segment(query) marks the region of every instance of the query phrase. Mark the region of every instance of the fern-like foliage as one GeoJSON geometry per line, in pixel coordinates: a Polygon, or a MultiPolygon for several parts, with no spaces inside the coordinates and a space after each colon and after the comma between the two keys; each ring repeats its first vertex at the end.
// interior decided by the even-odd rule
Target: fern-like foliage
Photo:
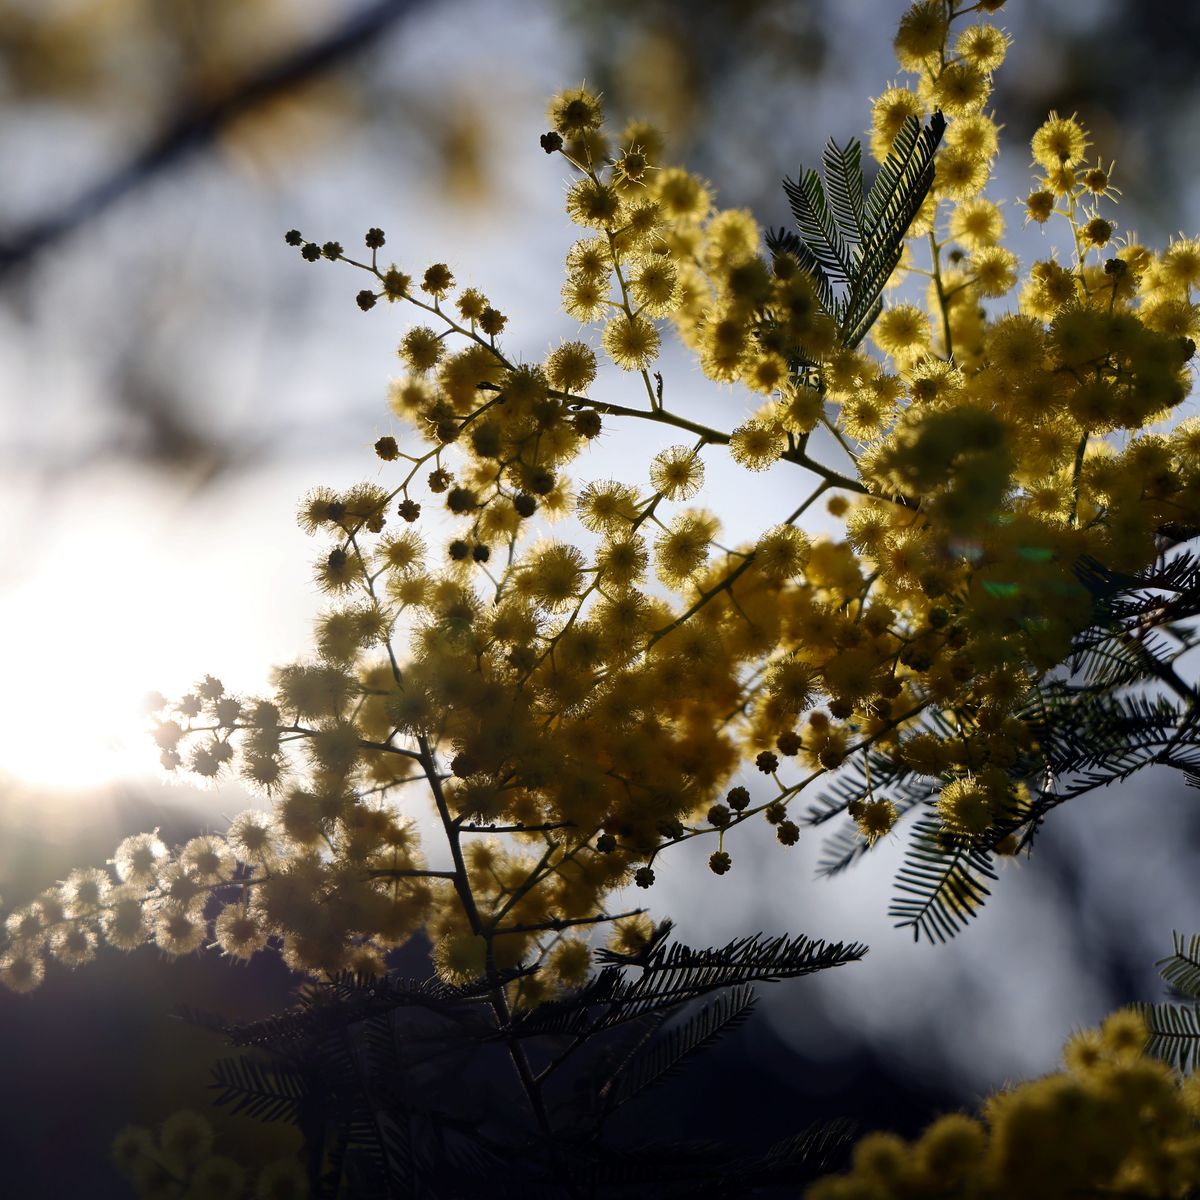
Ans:
{"type": "Polygon", "coordinates": [[[1181,1003],[1143,1003],[1136,1006],[1149,1031],[1148,1052],[1183,1072],[1200,1068],[1200,947],[1200,934],[1186,938],[1177,932],[1172,932],[1173,953],[1156,963],[1161,977],[1181,1003]]]}
{"type": "MultiPolygon", "coordinates": [[[[1199,643],[1192,624],[1200,612],[1200,553],[1164,541],[1164,550],[1152,564],[1136,572],[1115,572],[1090,559],[1075,565],[1091,620],[1075,638],[1065,665],[1032,686],[1018,715],[1029,735],[1006,768],[1023,798],[997,817],[985,835],[969,840],[946,836],[932,814],[915,823],[890,912],[901,927],[912,928],[915,937],[943,941],[959,932],[987,899],[994,874],[993,853],[1029,850],[1049,813],[1062,804],[1101,788],[1122,784],[1150,766],[1168,766],[1180,772],[1189,785],[1200,787],[1200,689],[1179,674],[1178,659],[1199,643]]],[[[871,750],[854,756],[809,806],[804,821],[816,827],[842,817],[857,804],[887,798],[901,817],[927,809],[944,782],[910,770],[899,755],[871,750]]],[[[856,826],[846,821],[824,844],[818,869],[820,875],[838,874],[862,858],[870,847],[856,826]]],[[[962,736],[932,705],[922,713],[919,729],[945,741],[962,736]]]]}
{"type": "Polygon", "coordinates": [[[308,1084],[300,1073],[282,1065],[265,1065],[251,1058],[243,1056],[235,1059],[221,1059],[214,1066],[214,1087],[218,1092],[215,1102],[219,1105],[229,1104],[234,1115],[240,1113],[265,1121],[297,1121],[308,1092],[308,1084]]]}
{"type": "Polygon", "coordinates": [[[804,814],[804,823],[811,826],[819,826],[846,813],[853,803],[862,803],[884,794],[890,795],[894,787],[906,782],[914,782],[909,768],[893,756],[870,750],[866,755],[856,756],[824,788],[804,814]]]}
{"type": "Polygon", "coordinates": [[[1147,1049],[1149,1053],[1181,1071],[1185,1072],[1200,1066],[1200,1007],[1180,1005],[1143,1003],[1136,1006],[1151,1033],[1147,1049]]]}
{"type": "Polygon", "coordinates": [[[600,1088],[599,1095],[606,1109],[614,1110],[675,1073],[690,1056],[715,1042],[719,1037],[741,1025],[750,1015],[756,1002],[754,990],[748,986],[740,986],[724,994],[664,1037],[648,1042],[621,1064],[617,1074],[600,1088]]]}
{"type": "Polygon", "coordinates": [[[937,818],[927,818],[918,822],[895,884],[898,893],[889,910],[889,915],[897,919],[897,927],[913,929],[914,941],[924,937],[931,941],[944,942],[955,935],[980,909],[989,894],[988,882],[997,879],[989,849],[970,839],[947,835],[937,818]]]}
{"type": "Polygon", "coordinates": [[[865,193],[860,143],[852,138],[844,147],[831,140],[823,154],[824,182],[816,168],[800,169],[797,180],[785,179],[783,186],[799,232],[770,230],[766,239],[772,252],[793,254],[814,283],[821,306],[837,321],[841,345],[852,348],[860,343],[881,311],[883,289],[900,259],[906,235],[932,184],[935,154],[947,123],[938,111],[923,127],[916,117],[909,116],[880,167],[869,193],[865,193]]]}
{"type": "Polygon", "coordinates": [[[701,1146],[630,1145],[607,1134],[609,1116],[671,1080],[691,1059],[743,1024],[756,1004],[751,984],[797,977],[860,959],[866,947],[800,937],[745,936],[719,948],[695,949],[669,941],[671,923],[663,922],[639,954],[600,953],[604,966],[588,983],[546,1003],[506,1015],[494,1005],[497,987],[530,973],[522,966],[458,988],[434,981],[340,974],[305,989],[292,1011],[242,1026],[205,1015],[196,1019],[250,1053],[217,1063],[213,1084],[219,1103],[253,1117],[297,1124],[309,1151],[311,1192],[319,1200],[490,1195],[741,1196],[762,1185],[800,1186],[829,1169],[844,1143],[840,1127],[811,1130],[760,1155],[712,1142],[701,1146]],[[548,1118],[534,1123],[527,1094],[509,1094],[515,1077],[510,1059],[515,1049],[527,1072],[536,1074],[548,1118]]]}
{"type": "MultiPolygon", "coordinates": [[[[875,846],[881,844],[879,839],[873,842],[865,837],[855,822],[846,820],[842,827],[823,841],[817,865],[817,876],[823,878],[832,877],[846,870],[864,856],[875,846]]],[[[913,774],[895,783],[884,791],[875,786],[869,794],[877,798],[885,795],[894,804],[898,822],[928,802],[935,786],[929,777],[913,774]]]]}
{"type": "Polygon", "coordinates": [[[615,986],[606,1011],[591,1028],[594,1033],[656,1011],[686,1003],[712,991],[753,982],[770,982],[809,974],[858,960],[866,953],[866,947],[856,943],[830,943],[801,936],[764,939],[761,934],[738,939],[719,949],[697,950],[678,944],[660,948],[644,965],[639,979],[615,986]]]}
{"type": "Polygon", "coordinates": [[[1180,933],[1172,932],[1174,949],[1173,954],[1161,960],[1156,964],[1163,979],[1180,994],[1194,1001],[1200,1001],[1200,935],[1193,935],[1186,940],[1180,933]]]}

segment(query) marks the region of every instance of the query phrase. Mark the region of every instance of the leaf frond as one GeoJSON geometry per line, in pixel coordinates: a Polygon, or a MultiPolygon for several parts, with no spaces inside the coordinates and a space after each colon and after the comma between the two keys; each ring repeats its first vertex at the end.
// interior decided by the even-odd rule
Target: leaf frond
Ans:
{"type": "Polygon", "coordinates": [[[1174,948],[1173,954],[1159,961],[1156,965],[1164,981],[1184,995],[1194,1000],[1200,1000],[1200,934],[1186,938],[1174,931],[1172,935],[1174,948]]]}
{"type": "Polygon", "coordinates": [[[1186,1072],[1200,1065],[1200,1008],[1180,1005],[1141,1003],[1135,1006],[1146,1023],[1150,1033],[1147,1052],[1182,1072],[1186,1072]]]}
{"type": "Polygon", "coordinates": [[[918,822],[896,881],[897,895],[890,906],[889,915],[896,919],[897,927],[913,929],[914,941],[924,937],[931,942],[947,942],[976,915],[990,893],[986,883],[996,879],[990,851],[965,839],[947,836],[937,818],[927,818],[918,822]]]}
{"type": "Polygon", "coordinates": [[[634,1054],[614,1077],[600,1089],[608,1111],[613,1111],[680,1069],[686,1059],[696,1052],[712,1044],[720,1037],[738,1027],[749,1017],[757,1000],[752,987],[741,985],[722,995],[683,1024],[671,1030],[663,1037],[650,1043],[634,1054]]]}

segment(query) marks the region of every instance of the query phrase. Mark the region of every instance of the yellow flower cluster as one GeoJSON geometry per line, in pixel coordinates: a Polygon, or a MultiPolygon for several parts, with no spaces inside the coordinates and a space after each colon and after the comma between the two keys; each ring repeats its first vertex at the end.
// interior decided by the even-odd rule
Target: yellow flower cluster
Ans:
{"type": "Polygon", "coordinates": [[[867,1134],[855,1147],[850,1172],[822,1180],[807,1189],[807,1200],[1003,1200],[1013,1197],[1053,1200],[1068,1196],[1117,1195],[1166,1198],[1188,1194],[1200,1183],[1200,1076],[1181,1078],[1165,1065],[1143,1055],[1148,1033],[1140,1017],[1129,1010],[1108,1017],[1099,1030],[1085,1030],[1071,1037],[1064,1050],[1065,1071],[1000,1091],[986,1100],[979,1118],[954,1113],[937,1119],[911,1144],[890,1133],[867,1134]]]}
{"type": "Polygon", "coordinates": [[[188,1109],[170,1115],[157,1134],[142,1126],[125,1126],[112,1141],[111,1154],[114,1164],[129,1179],[141,1200],[237,1200],[246,1196],[256,1200],[306,1200],[310,1193],[308,1175],[294,1158],[271,1161],[255,1173],[252,1191],[247,1191],[250,1176],[244,1167],[224,1154],[213,1153],[214,1133],[208,1121],[201,1115],[188,1109]]]}
{"type": "MultiPolygon", "coordinates": [[[[1081,166],[1089,139],[1076,120],[1053,117],[1032,138],[1047,209],[1072,232],[1072,259],[1037,261],[1023,276],[1002,239],[1002,211],[983,195],[997,147],[997,127],[984,110],[1008,38],[989,23],[960,27],[958,5],[922,0],[902,17],[895,50],[915,84],[890,88],[874,102],[872,148],[884,157],[907,118],[942,109],[951,119],[930,195],[911,231],[929,244],[928,268],[906,253],[897,278],[925,278],[925,300],[887,307],[872,330],[879,357],[847,344],[815,281],[789,253],[768,256],[749,213],[717,209],[708,183],[664,161],[660,136],[639,123],[610,140],[599,97],[580,87],[554,98],[543,147],[570,165],[566,212],[586,233],[567,253],[563,305],[581,324],[601,327],[521,364],[501,347],[506,316],[439,262],[416,276],[380,262],[383,231],[368,231],[369,261],[289,235],[307,259],[345,260],[369,275],[359,305],[406,304],[419,323],[402,335],[390,405],[410,435],[376,442],[385,482],[309,494],[300,522],[328,539],[315,571],[333,606],[317,620],[314,657],[279,669],[271,698],[232,697],[211,677],[158,719],[164,765],[211,777],[236,771],[269,799],[270,811],[245,813],[227,830],[171,852],[150,835],[124,843],[113,861],[119,879],[81,870],[8,919],[0,978],[20,990],[38,985],[46,952],[68,964],[85,961],[99,936],[126,949],[148,940],[181,955],[211,940],[241,959],[273,940],[296,971],[379,970],[388,952],[424,928],[447,980],[538,966],[508,986],[509,1001],[527,1005],[587,975],[590,932],[608,924],[621,945],[649,935],[641,912],[609,912],[610,894],[627,882],[650,887],[659,852],[694,835],[715,838],[714,873],[731,870],[726,841],[740,823],[763,814],[786,846],[798,837],[788,806],[817,777],[870,750],[927,779],[946,838],[972,841],[1020,812],[1028,796],[1015,767],[1037,748],[1020,711],[1031,684],[1062,661],[1092,612],[1074,568],[1084,555],[1126,571],[1153,559],[1158,529],[1200,527],[1200,433],[1194,423],[1149,429],[1175,412],[1190,388],[1200,243],[1181,239],[1159,254],[1130,241],[1108,254],[1097,205],[1113,195],[1107,170],[1081,166]],[[753,542],[724,548],[717,515],[701,505],[705,458],[726,451],[749,472],[785,465],[811,490],[791,511],[767,514],[753,542]],[[727,427],[706,426],[671,408],[652,373],[663,321],[669,321],[709,378],[743,389],[727,427]],[[572,481],[565,472],[607,422],[656,423],[683,439],[622,480],[572,481]],[[630,406],[590,397],[598,343],[614,364],[642,376],[630,406]],[[810,541],[799,522],[822,495],[845,536],[810,541]],[[454,526],[448,543],[429,547],[416,526],[428,504],[442,504],[454,526]],[[814,457],[808,435],[822,424],[850,463],[840,471],[814,457]],[[574,515],[587,537],[529,536],[532,523],[574,515]],[[414,820],[431,801],[440,843],[421,849],[414,820]],[[729,783],[751,761],[763,776],[759,796],[729,783]]],[[[887,834],[900,815],[891,801],[871,798],[848,809],[869,843],[887,834]]]]}

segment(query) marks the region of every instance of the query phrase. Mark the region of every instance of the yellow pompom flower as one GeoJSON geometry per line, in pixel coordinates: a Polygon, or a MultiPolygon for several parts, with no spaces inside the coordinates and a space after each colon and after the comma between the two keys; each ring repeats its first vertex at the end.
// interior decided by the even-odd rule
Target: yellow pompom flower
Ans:
{"type": "Polygon", "coordinates": [[[105,902],[111,886],[111,880],[107,873],[96,868],[80,868],[71,872],[62,886],[63,898],[67,915],[74,918],[90,915],[98,911],[105,902]]]}
{"type": "Polygon", "coordinates": [[[904,70],[919,71],[926,61],[942,52],[947,32],[946,6],[941,0],[921,0],[911,6],[902,17],[893,43],[897,59],[904,70]]]}
{"type": "Polygon", "coordinates": [[[155,835],[142,833],[125,838],[118,847],[112,861],[123,883],[148,886],[155,882],[159,869],[167,855],[166,845],[155,835]]]}
{"type": "Polygon", "coordinates": [[[630,278],[629,289],[640,310],[657,317],[667,316],[676,305],[679,296],[678,269],[666,256],[652,255],[640,264],[630,278]]]}
{"type": "Polygon", "coordinates": [[[1080,240],[1086,246],[1094,248],[1102,248],[1111,241],[1114,231],[1114,225],[1105,218],[1094,216],[1088,220],[1080,231],[1080,240]]]}
{"type": "Polygon", "coordinates": [[[969,62],[949,63],[942,71],[932,89],[933,101],[948,117],[962,117],[977,113],[989,97],[990,83],[986,73],[969,62]]]}
{"type": "Polygon", "coordinates": [[[608,228],[617,223],[621,210],[621,200],[616,188],[590,177],[577,180],[568,188],[566,203],[566,212],[576,224],[587,227],[608,228]]]}
{"type": "Polygon", "coordinates": [[[200,883],[218,883],[233,877],[234,859],[223,839],[210,834],[203,834],[190,840],[179,853],[179,864],[200,883]]]}
{"type": "Polygon", "coordinates": [[[1189,288],[1200,286],[1200,239],[1189,238],[1173,241],[1162,254],[1158,264],[1163,279],[1178,287],[1189,288]]]}
{"type": "Polygon", "coordinates": [[[195,952],[204,944],[207,936],[207,924],[201,912],[193,906],[172,904],[159,910],[154,923],[153,936],[156,945],[167,955],[171,957],[186,955],[195,952]]]}
{"type": "Polygon", "coordinates": [[[669,500],[675,501],[689,499],[700,490],[704,479],[704,463],[691,447],[676,445],[661,451],[652,461],[650,468],[650,480],[655,489],[669,500]]]}
{"type": "Polygon", "coordinates": [[[878,654],[866,646],[855,646],[838,652],[826,662],[823,672],[826,689],[836,699],[849,702],[857,702],[877,694],[880,684],[880,666],[878,654]]]}
{"type": "Polygon", "coordinates": [[[576,395],[586,390],[595,379],[597,364],[595,355],[590,347],[580,341],[570,341],[562,344],[549,355],[543,367],[545,378],[552,388],[576,395]]]}
{"type": "Polygon", "coordinates": [[[630,485],[611,480],[600,482],[595,480],[586,485],[580,493],[576,502],[576,510],[583,525],[592,532],[618,532],[636,520],[639,512],[636,492],[630,485]]]}
{"type": "Polygon", "coordinates": [[[945,136],[946,144],[962,150],[970,155],[990,161],[997,155],[999,144],[999,130],[993,119],[989,116],[981,113],[958,117],[949,127],[945,136]]]}
{"type": "Polygon", "coordinates": [[[65,966],[74,967],[90,961],[95,957],[96,938],[92,931],[84,926],[76,925],[63,925],[54,931],[49,942],[51,954],[65,966]]]}
{"type": "Polygon", "coordinates": [[[1015,255],[1005,247],[996,245],[977,250],[971,257],[970,264],[975,285],[983,296],[996,297],[1003,295],[1014,287],[1017,281],[1018,262],[1015,255]]]}
{"type": "Polygon", "coordinates": [[[843,400],[838,414],[838,424],[850,437],[865,442],[881,433],[894,413],[894,405],[871,388],[860,388],[843,400]]]}
{"type": "Polygon", "coordinates": [[[665,240],[660,236],[663,230],[663,213],[658,201],[641,199],[626,205],[622,210],[623,226],[615,235],[615,249],[618,256],[625,257],[634,251],[658,253],[666,248],[665,240]]]}
{"type": "Polygon", "coordinates": [[[988,1147],[988,1131],[979,1121],[964,1114],[950,1113],[935,1120],[925,1131],[914,1147],[918,1168],[928,1180],[937,1181],[937,1186],[959,1188],[983,1167],[988,1147]]]}
{"type": "Polygon", "coordinates": [[[1122,1009],[1109,1015],[1102,1024],[1100,1031],[1101,1041],[1106,1051],[1117,1060],[1127,1062],[1136,1060],[1146,1048],[1150,1035],[1144,1018],[1133,1009],[1122,1009]]]}
{"type": "Polygon", "coordinates": [[[612,922],[607,945],[609,949],[619,954],[630,956],[636,955],[644,949],[650,941],[654,933],[654,923],[645,912],[612,922]]]}
{"type": "Polygon", "coordinates": [[[1068,1070],[1075,1074],[1087,1076],[1094,1072],[1104,1063],[1106,1056],[1106,1049],[1099,1031],[1092,1029],[1083,1029],[1072,1035],[1065,1044],[1063,1050],[1063,1061],[1068,1070]]]}
{"type": "Polygon", "coordinates": [[[655,542],[655,560],[658,575],[668,587],[677,588],[706,563],[710,546],[717,532],[717,522],[710,514],[700,511],[690,510],[676,516],[667,529],[655,542]]]}
{"type": "Polygon", "coordinates": [[[817,389],[803,386],[790,386],[776,409],[779,423],[786,431],[799,434],[810,432],[819,422],[824,412],[823,398],[817,389]]]}
{"type": "Polygon", "coordinates": [[[416,327],[405,334],[398,349],[398,353],[410,370],[423,374],[435,367],[441,359],[444,351],[444,343],[434,330],[426,327],[416,327]]]}
{"type": "Polygon", "coordinates": [[[591,949],[585,941],[577,938],[567,938],[558,945],[549,957],[547,967],[567,987],[577,987],[586,982],[591,964],[591,949]]]}
{"type": "Polygon", "coordinates": [[[1030,192],[1025,201],[1026,215],[1026,220],[1042,224],[1046,223],[1054,211],[1055,203],[1055,197],[1053,193],[1047,190],[1039,189],[1030,192]]]}
{"type": "Polygon", "coordinates": [[[579,274],[570,276],[564,284],[561,293],[564,311],[581,324],[588,324],[601,316],[609,309],[609,286],[607,280],[602,280],[594,276],[579,274]]]}
{"type": "Polygon", "coordinates": [[[564,543],[554,543],[535,550],[529,556],[520,580],[522,590],[543,607],[552,612],[562,611],[570,605],[582,588],[583,574],[583,556],[575,546],[564,543]]]}
{"type": "Polygon", "coordinates": [[[922,310],[913,304],[899,304],[886,309],[881,313],[871,331],[872,339],[881,351],[899,359],[910,359],[928,350],[932,343],[932,332],[929,316],[922,310]]]}
{"type": "Polygon", "coordinates": [[[413,530],[409,529],[388,536],[380,542],[378,550],[380,559],[391,571],[406,572],[424,564],[426,549],[425,541],[413,530]]]}
{"type": "Polygon", "coordinates": [[[218,915],[214,924],[215,941],[226,956],[239,960],[247,960],[267,944],[268,935],[260,920],[251,912],[243,910],[238,904],[229,904],[218,915]]]}
{"type": "Polygon", "coordinates": [[[33,991],[43,982],[45,969],[44,961],[38,953],[25,947],[15,947],[0,958],[0,983],[9,990],[18,993],[27,993],[33,991]]]}
{"type": "Polygon", "coordinates": [[[1010,40],[1005,32],[990,24],[979,24],[965,29],[956,40],[956,51],[964,59],[980,71],[989,72],[995,71],[1004,61],[1010,40]]]}
{"type": "Polygon", "coordinates": [[[1047,120],[1034,134],[1031,140],[1031,147],[1034,163],[1048,173],[1063,167],[1070,168],[1083,161],[1089,143],[1085,131],[1074,114],[1069,118],[1060,118],[1052,110],[1047,120]]]}
{"type": "Polygon", "coordinates": [[[944,786],[940,792],[937,807],[938,814],[945,828],[957,834],[978,835],[986,831],[992,821],[993,815],[990,795],[977,779],[971,777],[954,779],[944,786]]]}
{"type": "Polygon", "coordinates": [[[765,691],[779,711],[790,716],[797,715],[810,707],[814,700],[816,679],[815,673],[811,665],[799,658],[789,657],[776,664],[770,669],[765,682],[765,691]]]}
{"type": "Polygon", "coordinates": [[[275,832],[272,820],[268,814],[253,810],[244,810],[231,821],[226,835],[228,842],[240,861],[246,864],[254,864],[267,861],[273,856],[275,848],[275,832]]]}
{"type": "Polygon", "coordinates": [[[554,97],[548,107],[547,114],[553,129],[565,137],[576,137],[598,128],[602,124],[603,114],[600,97],[582,86],[565,90],[554,97]]]}
{"type": "Polygon", "coordinates": [[[964,147],[948,145],[940,150],[936,158],[934,188],[934,194],[952,199],[961,200],[975,196],[987,183],[990,171],[988,160],[964,147]]]}
{"type": "Polygon", "coordinates": [[[150,931],[144,908],[144,891],[136,885],[124,884],[109,893],[107,906],[102,918],[102,926],[105,937],[111,945],[123,950],[133,950],[145,943],[149,936],[150,931]]]}
{"type": "Polygon", "coordinates": [[[1062,197],[1070,197],[1079,183],[1074,169],[1063,164],[1046,171],[1043,185],[1055,195],[1062,197]]]}
{"type": "Polygon", "coordinates": [[[609,321],[604,330],[602,341],[604,349],[615,364],[625,370],[642,370],[649,366],[657,356],[660,344],[660,336],[656,327],[645,318],[620,313],[609,321]]]}
{"type": "Polygon", "coordinates": [[[710,268],[718,271],[731,272],[733,268],[743,266],[757,251],[759,240],[759,229],[752,213],[744,209],[728,209],[719,212],[713,216],[705,231],[705,256],[710,268]]]}
{"type": "Polygon", "coordinates": [[[597,552],[595,562],[600,579],[607,585],[626,587],[638,581],[643,577],[648,565],[649,557],[644,539],[638,535],[606,541],[597,552]]]}
{"type": "Polygon", "coordinates": [[[864,802],[854,818],[860,832],[869,843],[873,843],[890,832],[895,825],[898,818],[898,812],[893,802],[886,798],[864,802]]]}
{"type": "Polygon", "coordinates": [[[630,144],[617,156],[612,165],[614,181],[622,188],[638,187],[646,185],[647,172],[654,169],[648,155],[639,144],[630,144]]]}
{"type": "Polygon", "coordinates": [[[175,1113],[166,1119],[161,1132],[160,1143],[163,1154],[175,1167],[193,1166],[210,1153],[213,1139],[213,1132],[210,1124],[202,1115],[192,1110],[184,1110],[175,1113]]]}
{"type": "Polygon", "coordinates": [[[999,206],[983,197],[976,197],[961,202],[954,207],[950,219],[950,236],[967,250],[978,250],[996,245],[1004,233],[1004,222],[999,206]]]}
{"type": "Polygon", "coordinates": [[[746,385],[760,394],[771,395],[786,384],[790,373],[789,365],[786,359],[780,355],[771,353],[752,355],[741,363],[741,376],[746,385]]]}
{"type": "MultiPolygon", "coordinates": [[[[411,377],[392,380],[388,389],[388,404],[393,413],[400,419],[414,421],[433,402],[433,394],[429,384],[422,379],[411,377]]],[[[310,504],[303,515],[304,522],[310,532],[327,521],[328,501],[332,498],[331,494],[314,496],[315,504],[310,504]]]]}
{"type": "Polygon", "coordinates": [[[738,375],[744,356],[750,348],[751,333],[745,321],[728,311],[714,310],[707,315],[700,333],[701,366],[707,376],[717,382],[732,382],[738,375]]]}
{"type": "Polygon", "coordinates": [[[613,265],[611,248],[604,237],[590,237],[579,240],[572,245],[566,257],[566,266],[568,274],[600,279],[609,277],[613,265]]]}
{"type": "Polygon", "coordinates": [[[665,217],[675,221],[691,219],[698,220],[706,216],[712,204],[711,191],[700,179],[681,168],[665,168],[654,177],[649,186],[652,195],[659,203],[665,217]]]}
{"type": "Polygon", "coordinates": [[[780,581],[797,577],[803,570],[811,551],[811,545],[807,536],[794,526],[784,524],[765,531],[759,538],[754,547],[754,559],[756,568],[769,579],[780,581]]]}
{"type": "Polygon", "coordinates": [[[874,155],[879,161],[885,158],[894,140],[909,117],[921,117],[923,110],[920,98],[909,88],[894,86],[886,90],[872,102],[872,127],[871,148],[874,155]]]}
{"type": "Polygon", "coordinates": [[[750,420],[737,427],[730,436],[729,447],[734,460],[740,465],[754,472],[766,470],[779,460],[786,447],[784,436],[777,426],[756,420],[750,420]]]}

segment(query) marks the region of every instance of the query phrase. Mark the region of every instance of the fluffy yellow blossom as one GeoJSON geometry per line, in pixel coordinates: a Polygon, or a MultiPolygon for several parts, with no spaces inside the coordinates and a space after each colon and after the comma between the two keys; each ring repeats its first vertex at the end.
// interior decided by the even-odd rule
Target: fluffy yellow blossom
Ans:
{"type": "Polygon", "coordinates": [[[900,304],[884,310],[872,330],[872,337],[879,349],[899,359],[907,360],[927,350],[932,342],[932,330],[928,316],[916,306],[909,304],[900,304]]]}
{"type": "Polygon", "coordinates": [[[604,329],[603,338],[604,349],[615,364],[626,370],[642,370],[651,364],[657,355],[660,343],[660,334],[651,322],[642,317],[619,314],[611,319],[604,329]]]}
{"type": "Polygon", "coordinates": [[[765,470],[778,461],[786,446],[781,432],[771,424],[753,420],[743,423],[734,430],[729,439],[730,450],[736,462],[752,471],[765,470]]]}
{"type": "Polygon", "coordinates": [[[656,455],[650,466],[650,478],[654,487],[670,500],[687,500],[700,491],[704,478],[704,463],[695,450],[686,446],[672,446],[656,455]]]}
{"type": "Polygon", "coordinates": [[[1004,222],[1000,209],[995,203],[982,197],[978,197],[958,203],[952,211],[950,221],[950,235],[967,250],[979,250],[997,245],[1004,232],[1004,222]]]}
{"type": "Polygon", "coordinates": [[[1048,172],[1061,168],[1074,166],[1082,161],[1089,144],[1086,133],[1076,117],[1062,118],[1052,111],[1049,118],[1034,134],[1031,143],[1034,163],[1048,172]]]}
{"type": "Polygon", "coordinates": [[[946,6],[938,0],[918,0],[902,16],[894,43],[896,54],[901,66],[908,70],[918,71],[930,58],[939,54],[944,46],[948,28],[946,6]]]}
{"type": "Polygon", "coordinates": [[[999,68],[1004,60],[1010,40],[1005,32],[990,24],[976,24],[968,27],[960,33],[955,43],[956,52],[980,71],[991,72],[999,68]]]}

